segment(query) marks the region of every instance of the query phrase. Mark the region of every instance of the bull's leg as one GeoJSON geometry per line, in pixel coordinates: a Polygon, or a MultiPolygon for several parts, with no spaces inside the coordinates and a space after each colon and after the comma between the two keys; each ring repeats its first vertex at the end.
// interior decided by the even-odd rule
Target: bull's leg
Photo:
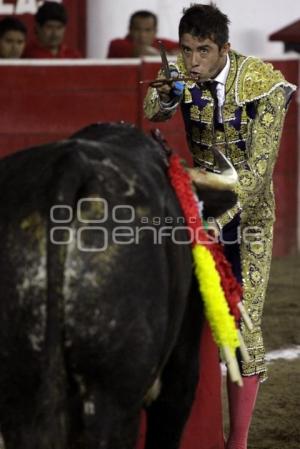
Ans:
{"type": "MultiPolygon", "coordinates": [[[[18,432],[16,432],[16,428],[14,432],[13,433],[13,429],[12,429],[7,426],[3,426],[3,424],[1,429],[3,438],[5,445],[5,449],[15,449],[17,448],[19,443],[19,439],[18,432]]],[[[2,446],[0,446],[1,448],[2,449],[2,446]]]]}
{"type": "Polygon", "coordinates": [[[198,380],[199,362],[199,346],[202,323],[202,300],[195,294],[190,297],[178,341],[165,368],[162,377],[162,389],[159,398],[146,410],[147,414],[147,432],[145,449],[178,449],[185,424],[189,416],[194,398],[198,380]]]}
{"type": "MultiPolygon", "coordinates": [[[[18,420],[11,419],[9,423],[4,423],[1,429],[5,445],[2,447],[0,442],[0,449],[6,449],[52,449],[61,448],[59,436],[44,429],[41,429],[37,423],[28,422],[26,418],[24,418],[22,423],[18,420]]],[[[64,449],[68,448],[64,445],[64,449]]]]}
{"type": "MultiPolygon", "coordinates": [[[[4,444],[5,449],[54,449],[54,447],[61,448],[59,445],[55,446],[55,434],[47,431],[49,430],[42,431],[40,420],[37,417],[39,413],[39,407],[37,407],[33,392],[31,396],[31,403],[29,397],[25,398],[22,396],[22,392],[18,391],[19,395],[19,398],[9,398],[12,400],[7,405],[2,419],[1,420],[1,429],[5,445],[4,444]]],[[[2,449],[1,443],[0,448],[2,449]]]]}
{"type": "Polygon", "coordinates": [[[0,442],[0,449],[12,449],[25,448],[30,448],[30,444],[34,439],[34,432],[27,427],[26,429],[20,426],[20,424],[16,422],[12,426],[12,422],[9,426],[2,426],[2,432],[4,443],[4,448],[2,446],[0,442]]]}
{"type": "Polygon", "coordinates": [[[112,437],[106,449],[134,449],[136,443],[139,425],[140,419],[140,412],[135,412],[133,416],[126,417],[126,419],[121,419],[115,426],[117,432],[113,432],[112,437]]]}
{"type": "Polygon", "coordinates": [[[89,393],[85,399],[83,407],[84,436],[82,446],[74,444],[72,447],[80,449],[134,449],[138,431],[140,412],[140,407],[135,407],[131,412],[127,407],[120,404],[118,400],[113,398],[109,391],[107,391],[97,385],[92,388],[88,388],[89,393]]]}

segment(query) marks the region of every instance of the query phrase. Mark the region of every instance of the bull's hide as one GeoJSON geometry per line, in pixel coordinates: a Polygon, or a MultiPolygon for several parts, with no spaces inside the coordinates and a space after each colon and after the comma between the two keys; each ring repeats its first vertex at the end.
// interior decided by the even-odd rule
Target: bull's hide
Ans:
{"type": "Polygon", "coordinates": [[[190,248],[187,244],[188,236],[182,221],[178,221],[182,214],[166,173],[165,157],[160,146],[131,126],[103,124],[88,128],[71,139],[20,152],[0,161],[0,422],[7,449],[133,449],[137,433],[140,410],[146,393],[162,370],[162,387],[159,399],[147,408],[148,418],[147,449],[176,449],[190,409],[197,380],[198,346],[201,323],[201,301],[194,286],[190,248]]]}

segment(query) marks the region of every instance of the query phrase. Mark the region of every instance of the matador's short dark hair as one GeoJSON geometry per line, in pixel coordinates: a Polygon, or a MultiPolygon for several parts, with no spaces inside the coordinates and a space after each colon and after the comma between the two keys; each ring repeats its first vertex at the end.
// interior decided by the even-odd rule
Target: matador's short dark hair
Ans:
{"type": "Polygon", "coordinates": [[[132,27],[134,19],[137,18],[144,18],[142,19],[152,18],[154,22],[154,26],[157,27],[157,21],[158,23],[157,17],[155,14],[147,10],[140,10],[138,11],[137,11],[130,16],[129,25],[129,29],[132,27]]]}
{"type": "Polygon", "coordinates": [[[47,21],[54,20],[62,23],[66,26],[68,19],[67,12],[63,4],[60,4],[54,1],[46,1],[38,10],[35,16],[35,19],[37,23],[41,26],[43,26],[47,21]]]}
{"type": "Polygon", "coordinates": [[[209,5],[199,4],[192,4],[190,7],[183,10],[183,15],[180,21],[179,28],[179,40],[185,32],[197,37],[204,38],[209,38],[215,42],[220,48],[229,41],[229,28],[228,28],[230,21],[228,17],[220,11],[214,3],[210,3],[209,5]]]}

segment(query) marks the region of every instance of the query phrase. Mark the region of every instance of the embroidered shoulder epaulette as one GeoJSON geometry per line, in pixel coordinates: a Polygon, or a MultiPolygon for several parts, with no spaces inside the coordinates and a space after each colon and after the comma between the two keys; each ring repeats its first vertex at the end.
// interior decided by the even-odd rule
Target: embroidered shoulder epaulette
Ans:
{"type": "Polygon", "coordinates": [[[259,59],[254,57],[246,57],[239,65],[235,85],[235,91],[236,101],[238,105],[242,105],[246,103],[254,101],[269,95],[273,90],[280,86],[284,87],[292,91],[296,90],[296,86],[286,81],[281,72],[274,69],[273,65],[269,63],[266,63],[259,59]]]}

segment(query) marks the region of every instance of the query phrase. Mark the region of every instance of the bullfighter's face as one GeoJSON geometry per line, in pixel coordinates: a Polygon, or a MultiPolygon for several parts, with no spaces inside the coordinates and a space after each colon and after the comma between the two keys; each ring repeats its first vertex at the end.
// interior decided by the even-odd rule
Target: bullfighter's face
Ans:
{"type": "Polygon", "coordinates": [[[196,80],[202,82],[216,77],[224,67],[226,63],[226,57],[230,48],[230,44],[226,43],[221,49],[214,41],[209,38],[204,38],[196,37],[188,33],[184,33],[181,37],[180,42],[181,49],[185,65],[189,75],[196,80]]]}

